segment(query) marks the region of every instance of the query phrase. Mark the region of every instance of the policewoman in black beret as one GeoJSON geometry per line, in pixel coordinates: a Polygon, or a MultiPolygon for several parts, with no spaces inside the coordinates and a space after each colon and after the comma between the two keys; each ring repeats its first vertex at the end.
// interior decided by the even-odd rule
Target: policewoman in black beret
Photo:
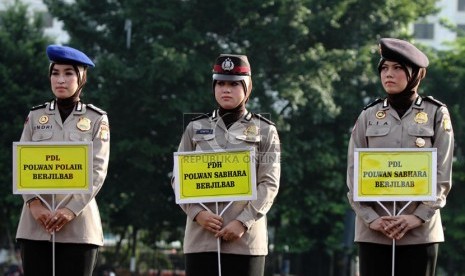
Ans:
{"type": "Polygon", "coordinates": [[[251,68],[247,57],[243,55],[222,54],[217,58],[213,68],[213,91],[218,107],[212,112],[193,119],[186,128],[182,137],[178,152],[222,150],[254,147],[256,154],[256,167],[257,199],[252,201],[234,201],[228,208],[228,202],[219,202],[217,213],[215,203],[199,204],[180,204],[187,216],[183,248],[185,255],[187,276],[219,276],[217,238],[221,240],[220,250],[221,256],[221,276],[260,276],[264,274],[265,258],[268,252],[268,240],[266,216],[271,207],[278,192],[280,176],[280,142],[276,127],[272,122],[257,114],[251,112],[246,109],[246,103],[249,99],[252,88],[251,68]]]}
{"type": "Polygon", "coordinates": [[[55,232],[55,276],[91,276],[97,260],[98,248],[103,245],[103,234],[100,216],[95,197],[104,183],[107,172],[110,147],[109,122],[106,112],[92,105],[83,103],[81,99],[81,93],[87,79],[87,67],[94,67],[94,63],[85,54],[78,50],[67,46],[49,45],[46,50],[50,62],[49,69],[49,75],[53,99],[41,105],[32,108],[29,113],[21,137],[20,142],[39,142],[90,141],[93,146],[93,187],[92,194],[55,195],[56,211],[50,210],[47,206],[52,206],[52,195],[48,194],[34,195],[23,195],[24,203],[17,231],[16,237],[20,245],[23,269],[26,276],[33,275],[41,276],[48,275],[53,275],[52,242],[52,232],[55,232]]]}
{"type": "MultiPolygon", "coordinates": [[[[349,189],[348,198],[352,207],[356,214],[355,241],[359,245],[360,276],[373,276],[392,275],[392,244],[395,239],[395,276],[408,276],[435,275],[436,263],[439,243],[445,241],[441,220],[440,209],[445,206],[447,196],[451,188],[451,180],[454,139],[451,121],[447,107],[439,101],[429,96],[420,96],[418,91],[421,81],[425,76],[429,61],[426,55],[409,42],[392,38],[382,38],[379,43],[381,57],[378,67],[381,83],[387,95],[384,99],[379,99],[365,107],[359,116],[352,131],[348,152],[348,163],[347,182],[349,189]],[[437,148],[437,194],[436,201],[415,202],[396,202],[396,214],[405,207],[399,216],[391,216],[376,202],[353,202],[353,179],[354,171],[353,156],[355,148],[437,148]]],[[[393,202],[381,202],[388,210],[393,211],[393,202]]]]}

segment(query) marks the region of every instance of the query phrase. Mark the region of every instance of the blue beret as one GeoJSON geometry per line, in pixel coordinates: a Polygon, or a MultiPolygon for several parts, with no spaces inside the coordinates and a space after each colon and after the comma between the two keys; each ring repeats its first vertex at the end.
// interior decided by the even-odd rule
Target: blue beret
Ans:
{"type": "Polygon", "coordinates": [[[47,56],[51,62],[60,63],[79,65],[89,66],[91,67],[95,67],[95,65],[92,61],[87,55],[80,51],[71,47],[66,46],[54,45],[49,45],[46,50],[47,56]]]}
{"type": "Polygon", "coordinates": [[[405,63],[409,65],[414,65],[420,68],[425,68],[429,65],[429,61],[426,55],[409,42],[393,38],[381,38],[379,44],[379,48],[382,59],[397,61],[405,63]]]}

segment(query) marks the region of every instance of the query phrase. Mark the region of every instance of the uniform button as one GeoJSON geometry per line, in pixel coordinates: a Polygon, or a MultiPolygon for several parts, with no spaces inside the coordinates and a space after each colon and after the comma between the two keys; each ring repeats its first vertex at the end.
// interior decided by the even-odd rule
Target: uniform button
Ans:
{"type": "Polygon", "coordinates": [[[397,121],[397,125],[401,125],[401,121],[397,121]]]}

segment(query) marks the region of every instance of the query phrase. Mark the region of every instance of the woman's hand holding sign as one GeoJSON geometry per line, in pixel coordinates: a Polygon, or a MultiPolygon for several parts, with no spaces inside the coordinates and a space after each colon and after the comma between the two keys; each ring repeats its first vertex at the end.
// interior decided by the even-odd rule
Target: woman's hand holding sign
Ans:
{"type": "Polygon", "coordinates": [[[211,212],[207,211],[200,211],[195,218],[195,221],[205,229],[216,234],[221,229],[223,221],[223,218],[211,212]]]}
{"type": "Polygon", "coordinates": [[[229,223],[220,231],[214,237],[221,238],[225,241],[233,241],[238,239],[242,237],[242,236],[245,232],[247,230],[240,221],[236,220],[234,220],[229,223]]]}
{"type": "Polygon", "coordinates": [[[28,205],[32,215],[37,222],[39,224],[43,227],[46,228],[46,221],[50,218],[51,214],[50,210],[43,205],[40,199],[33,199],[28,205]]]}
{"type": "Polygon", "coordinates": [[[55,231],[57,232],[61,230],[69,221],[73,220],[76,216],[72,211],[67,208],[59,208],[55,213],[54,215],[49,217],[49,218],[46,222],[46,227],[47,231],[51,232],[55,231]]]}
{"type": "Polygon", "coordinates": [[[414,215],[400,215],[398,216],[384,216],[377,219],[370,224],[370,228],[377,231],[381,232],[388,237],[392,239],[400,240],[410,230],[420,226],[422,223],[421,219],[414,215]]]}

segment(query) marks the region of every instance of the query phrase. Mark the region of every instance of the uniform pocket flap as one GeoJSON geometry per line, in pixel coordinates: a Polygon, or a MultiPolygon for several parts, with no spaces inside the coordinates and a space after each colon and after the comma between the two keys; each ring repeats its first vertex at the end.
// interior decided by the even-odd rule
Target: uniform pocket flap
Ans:
{"type": "Polygon", "coordinates": [[[390,126],[378,126],[374,127],[368,127],[366,131],[366,136],[370,137],[381,136],[385,136],[389,133],[390,129],[390,126]]]}
{"type": "Polygon", "coordinates": [[[201,135],[197,134],[192,138],[194,142],[195,141],[207,141],[212,140],[216,137],[215,136],[214,134],[207,134],[201,135]]]}
{"type": "Polygon", "coordinates": [[[53,132],[47,131],[41,131],[33,133],[32,137],[32,141],[37,141],[50,140],[52,138],[53,134],[53,132]]]}
{"type": "Polygon", "coordinates": [[[413,125],[408,128],[408,134],[412,136],[421,137],[431,137],[434,135],[434,131],[431,127],[419,125],[415,124],[417,125],[413,125]]]}
{"type": "Polygon", "coordinates": [[[235,138],[242,141],[251,142],[260,142],[260,140],[261,140],[259,135],[253,136],[239,135],[238,134],[235,138]]]}

